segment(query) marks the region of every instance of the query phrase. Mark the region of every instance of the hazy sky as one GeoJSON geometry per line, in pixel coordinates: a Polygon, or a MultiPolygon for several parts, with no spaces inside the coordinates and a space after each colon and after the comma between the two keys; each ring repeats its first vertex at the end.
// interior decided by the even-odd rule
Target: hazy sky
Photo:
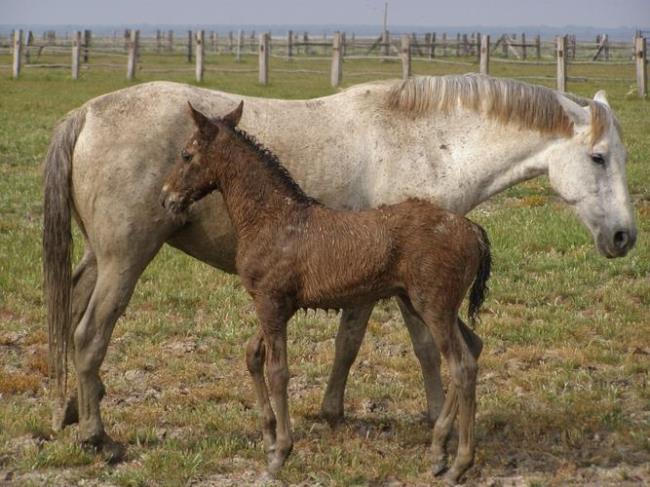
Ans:
{"type": "MultiPolygon", "coordinates": [[[[137,23],[166,24],[381,24],[383,16],[384,0],[320,0],[316,1],[282,0],[68,0],[0,0],[0,24],[133,24],[137,23]]],[[[389,1],[389,25],[454,26],[472,25],[495,26],[545,25],[557,27],[572,25],[602,27],[650,27],[650,0],[397,0],[389,1]]]]}

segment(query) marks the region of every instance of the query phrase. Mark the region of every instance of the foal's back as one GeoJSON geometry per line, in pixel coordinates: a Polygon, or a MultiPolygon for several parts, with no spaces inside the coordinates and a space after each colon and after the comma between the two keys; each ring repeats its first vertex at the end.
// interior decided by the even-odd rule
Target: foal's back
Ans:
{"type": "Polygon", "coordinates": [[[264,261],[263,265],[245,265],[253,274],[263,272],[253,277],[253,286],[262,292],[267,288],[277,290],[279,286],[285,292],[295,295],[295,308],[337,308],[356,305],[404,293],[414,281],[423,287],[441,289],[448,285],[450,280],[457,280],[464,293],[467,273],[471,273],[469,283],[474,275],[477,237],[473,223],[461,216],[451,213],[425,201],[411,199],[401,203],[376,209],[356,212],[334,210],[317,204],[309,205],[287,215],[287,221],[269,223],[269,237],[263,251],[256,257],[264,261]]]}

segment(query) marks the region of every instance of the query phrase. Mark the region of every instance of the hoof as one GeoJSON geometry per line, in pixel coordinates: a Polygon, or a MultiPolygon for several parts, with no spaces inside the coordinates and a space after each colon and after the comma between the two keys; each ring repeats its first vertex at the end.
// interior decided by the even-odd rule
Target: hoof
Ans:
{"type": "Polygon", "coordinates": [[[332,430],[336,430],[339,427],[344,424],[344,416],[343,412],[334,412],[323,409],[320,414],[321,418],[326,421],[332,430]]]}
{"type": "Polygon", "coordinates": [[[289,446],[289,448],[285,449],[276,450],[273,456],[269,456],[269,460],[267,469],[268,473],[274,476],[279,472],[292,450],[292,446],[289,446]]]}
{"type": "Polygon", "coordinates": [[[455,486],[459,483],[460,475],[457,474],[450,470],[443,478],[443,483],[444,481],[445,485],[451,486],[455,486]]]}
{"type": "Polygon", "coordinates": [[[438,476],[442,474],[448,470],[448,468],[447,464],[445,460],[441,460],[433,463],[432,470],[432,472],[434,476],[438,476]]]}
{"type": "Polygon", "coordinates": [[[126,455],[126,450],[124,446],[113,440],[107,435],[105,433],[92,437],[86,440],[83,440],[81,444],[83,449],[94,454],[99,454],[107,464],[115,464],[123,461],[126,455]]]}

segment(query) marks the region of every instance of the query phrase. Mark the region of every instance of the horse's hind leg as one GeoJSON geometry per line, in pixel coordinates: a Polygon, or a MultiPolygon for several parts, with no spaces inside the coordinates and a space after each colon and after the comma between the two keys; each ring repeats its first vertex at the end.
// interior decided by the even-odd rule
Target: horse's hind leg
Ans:
{"type": "Polygon", "coordinates": [[[246,358],[247,366],[252,378],[257,399],[263,418],[263,439],[265,450],[268,456],[268,460],[271,461],[274,453],[276,437],[276,418],[270,403],[268,390],[264,376],[264,364],[266,356],[265,350],[264,337],[262,331],[251,337],[248,342],[246,352],[246,358]]]}
{"type": "MultiPolygon", "coordinates": [[[[72,333],[80,321],[87,307],[97,279],[97,263],[96,258],[87,242],[84,255],[74,271],[72,278],[72,286],[73,284],[71,307],[72,333]]],[[[61,430],[66,426],[78,422],[77,396],[74,392],[66,401],[63,407],[55,407],[53,411],[53,428],[56,432],[61,430]]],[[[75,346],[71,336],[70,335],[71,350],[75,346]]]]}
{"type": "Polygon", "coordinates": [[[97,280],[87,307],[73,335],[74,347],[74,359],[78,384],[78,405],[80,429],[80,439],[84,445],[103,450],[108,461],[118,461],[123,453],[122,448],[111,440],[105,432],[100,413],[100,401],[104,391],[104,387],[99,377],[99,369],[103,361],[115,323],[125,310],[139,276],[155,252],[148,256],[134,261],[134,255],[129,255],[130,259],[119,260],[115,255],[103,259],[98,255],[97,280]]]}
{"type": "Polygon", "coordinates": [[[374,302],[373,304],[360,307],[343,309],[339,327],[335,341],[335,355],[334,362],[321,407],[321,415],[333,427],[342,421],[344,416],[344,396],[346,384],[351,367],[356,358],[365,334],[370,316],[374,307],[374,302]]]}

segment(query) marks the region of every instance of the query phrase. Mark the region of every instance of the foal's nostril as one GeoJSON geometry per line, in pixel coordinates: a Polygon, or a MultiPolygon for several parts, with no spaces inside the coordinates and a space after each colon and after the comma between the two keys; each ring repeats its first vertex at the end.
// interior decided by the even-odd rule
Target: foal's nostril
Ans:
{"type": "Polygon", "coordinates": [[[617,231],[614,235],[614,244],[617,249],[621,250],[626,249],[630,240],[629,233],[626,231],[617,231]]]}

